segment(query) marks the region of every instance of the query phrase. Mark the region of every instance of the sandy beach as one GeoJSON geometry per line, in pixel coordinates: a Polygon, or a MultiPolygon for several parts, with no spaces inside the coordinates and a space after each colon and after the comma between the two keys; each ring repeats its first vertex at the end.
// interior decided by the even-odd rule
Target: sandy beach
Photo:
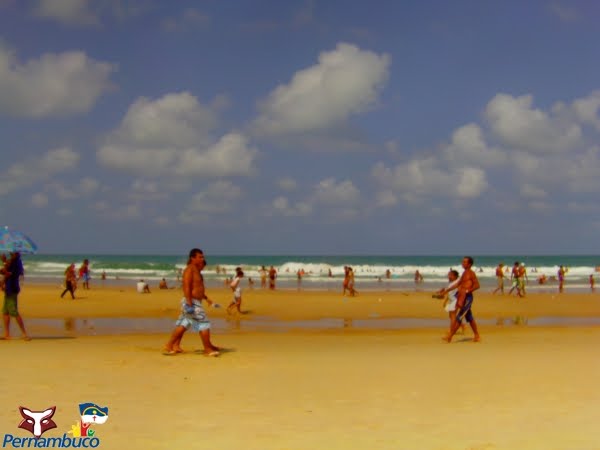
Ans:
{"type": "MultiPolygon", "coordinates": [[[[110,408],[108,422],[94,427],[103,449],[211,448],[220,449],[599,449],[600,441],[597,381],[600,377],[600,365],[594,355],[600,343],[600,327],[560,324],[555,326],[523,325],[544,318],[600,318],[600,294],[539,294],[520,299],[479,293],[474,306],[475,317],[481,319],[482,343],[471,343],[469,330],[449,345],[442,343],[443,326],[408,328],[364,327],[330,328],[292,327],[233,329],[213,333],[213,342],[228,349],[218,358],[207,358],[197,352],[201,347],[199,336],[188,333],[182,344],[187,353],[167,358],[160,353],[168,334],[155,330],[136,330],[129,334],[82,335],[75,330],[45,330],[39,319],[150,318],[176,320],[179,290],[158,291],[142,295],[129,288],[78,290],[78,300],[59,299],[59,286],[24,285],[19,307],[34,340],[21,341],[16,324],[12,323],[13,340],[0,342],[3,359],[0,431],[24,437],[30,434],[18,429],[20,405],[39,410],[56,405],[56,428],[46,434],[59,437],[78,421],[78,403],[91,402],[110,408]]],[[[431,293],[397,292],[371,292],[349,299],[330,292],[263,291],[245,290],[243,307],[251,312],[239,319],[249,323],[267,317],[282,323],[322,319],[383,320],[398,318],[445,319],[440,301],[431,298],[431,293]]],[[[230,291],[210,289],[209,296],[225,307],[230,300],[230,291]]],[[[226,317],[224,309],[209,309],[216,322],[226,317]]]]}

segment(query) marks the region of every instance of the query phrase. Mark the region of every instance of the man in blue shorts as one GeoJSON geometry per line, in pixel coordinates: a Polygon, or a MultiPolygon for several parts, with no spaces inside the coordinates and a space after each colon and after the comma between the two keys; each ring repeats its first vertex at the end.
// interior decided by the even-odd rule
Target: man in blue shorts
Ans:
{"type": "Polygon", "coordinates": [[[479,342],[480,338],[475,320],[472,313],[471,309],[473,301],[473,291],[479,289],[480,285],[476,275],[472,270],[473,258],[469,256],[465,256],[462,261],[463,272],[457,286],[457,314],[451,326],[450,332],[443,339],[449,343],[464,319],[468,322],[473,331],[474,335],[473,342],[479,342]]]}
{"type": "Polygon", "coordinates": [[[182,284],[184,296],[181,301],[181,313],[176,323],[176,327],[165,347],[163,354],[168,355],[175,355],[183,352],[181,345],[181,341],[185,332],[190,328],[194,331],[199,333],[204,347],[204,354],[208,356],[219,356],[219,348],[212,344],[210,333],[211,324],[202,305],[203,300],[207,302],[209,306],[218,307],[206,296],[203,277],[201,273],[206,265],[206,261],[203,252],[199,249],[195,248],[190,251],[187,266],[183,274],[183,279],[182,284]]]}

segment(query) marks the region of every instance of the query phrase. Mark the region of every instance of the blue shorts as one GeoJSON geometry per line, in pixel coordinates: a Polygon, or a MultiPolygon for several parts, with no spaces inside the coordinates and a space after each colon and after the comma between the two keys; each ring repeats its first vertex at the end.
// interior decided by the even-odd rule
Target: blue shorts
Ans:
{"type": "Polygon", "coordinates": [[[183,326],[187,330],[191,329],[198,332],[210,329],[211,325],[200,301],[196,299],[193,299],[193,312],[187,304],[185,297],[181,302],[181,313],[176,322],[176,326],[183,326]]]}
{"type": "Polygon", "coordinates": [[[473,302],[473,295],[474,294],[470,293],[466,295],[464,304],[460,309],[457,314],[456,319],[459,324],[462,322],[463,318],[470,324],[473,320],[473,316],[471,311],[471,307],[473,302]]]}

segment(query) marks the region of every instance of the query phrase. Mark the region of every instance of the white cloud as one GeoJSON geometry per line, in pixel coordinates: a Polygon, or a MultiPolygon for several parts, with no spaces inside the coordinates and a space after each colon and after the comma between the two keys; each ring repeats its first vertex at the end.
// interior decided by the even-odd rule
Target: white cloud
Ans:
{"type": "Polygon", "coordinates": [[[488,184],[486,174],[482,169],[469,167],[468,167],[458,169],[456,173],[458,182],[456,188],[456,193],[459,198],[474,198],[479,196],[488,188],[488,184]]]}
{"type": "Polygon", "coordinates": [[[523,197],[533,199],[542,199],[547,197],[546,191],[535,186],[528,184],[523,184],[520,188],[520,192],[523,197]]]}
{"type": "Polygon", "coordinates": [[[533,98],[530,94],[519,97],[515,97],[505,94],[497,94],[486,106],[485,115],[492,130],[505,146],[541,154],[566,152],[581,142],[582,135],[580,126],[568,120],[564,120],[560,117],[553,117],[541,110],[532,108],[533,98]]]}
{"type": "Polygon", "coordinates": [[[216,114],[208,107],[200,104],[194,96],[187,92],[168,94],[156,100],[141,98],[135,101],[129,109],[118,129],[111,134],[97,152],[98,161],[108,167],[149,176],[155,175],[188,176],[200,175],[213,177],[251,174],[258,151],[249,145],[246,137],[239,133],[231,132],[215,141],[211,134],[217,123],[216,114]]]}
{"type": "Polygon", "coordinates": [[[102,21],[109,18],[119,20],[124,20],[131,17],[137,16],[155,7],[155,3],[143,0],[36,0],[32,11],[32,15],[40,19],[53,21],[65,26],[74,27],[85,27],[98,28],[102,26],[102,21]]]}
{"type": "Polygon", "coordinates": [[[33,195],[31,200],[33,205],[36,207],[41,208],[46,207],[48,204],[49,200],[47,195],[43,193],[37,193],[33,195]]]}
{"type": "Polygon", "coordinates": [[[109,77],[116,67],[109,63],[96,61],[88,57],[85,53],[78,51],[67,52],[58,54],[46,53],[39,58],[22,63],[18,61],[12,51],[0,44],[0,115],[19,117],[29,117],[36,118],[50,116],[67,116],[89,111],[102,94],[111,88],[109,77]]]}
{"type": "Polygon", "coordinates": [[[76,190],[72,188],[68,188],[63,184],[59,182],[52,182],[45,186],[46,191],[53,192],[59,199],[64,200],[69,200],[74,199],[78,196],[76,190]]]}
{"type": "Polygon", "coordinates": [[[315,186],[314,195],[314,200],[318,203],[326,205],[349,206],[357,204],[360,199],[360,192],[349,179],[338,183],[334,178],[328,178],[321,181],[315,186]]]}
{"type": "Polygon", "coordinates": [[[171,224],[171,220],[169,217],[165,216],[158,216],[153,219],[153,221],[156,225],[161,226],[167,226],[171,224]]]}
{"type": "Polygon", "coordinates": [[[80,180],[79,183],[72,185],[69,187],[65,186],[62,182],[56,180],[45,185],[44,192],[53,192],[60,200],[69,200],[89,196],[98,191],[100,185],[98,181],[89,177],[85,177],[80,180]]]}
{"type": "Polygon", "coordinates": [[[272,207],[275,213],[288,217],[297,217],[306,216],[310,215],[313,209],[313,206],[306,202],[297,202],[293,205],[291,205],[288,199],[283,196],[279,196],[273,200],[272,207]]]}
{"type": "Polygon", "coordinates": [[[557,178],[562,178],[561,171],[567,179],[566,184],[568,188],[571,192],[582,193],[596,193],[600,192],[600,147],[596,146],[590,148],[584,152],[579,153],[576,158],[570,158],[562,164],[561,170],[554,173],[557,178]]]}
{"type": "Polygon", "coordinates": [[[292,203],[286,196],[278,196],[271,202],[269,214],[274,214],[289,217],[307,216],[311,215],[320,220],[330,221],[331,219],[338,220],[350,219],[356,217],[359,213],[361,198],[360,192],[350,180],[346,180],[337,182],[335,178],[331,177],[323,180],[315,184],[306,198],[292,203]]]}
{"type": "Polygon", "coordinates": [[[78,189],[79,192],[84,195],[89,195],[97,191],[100,187],[100,183],[95,179],[89,177],[85,177],[80,181],[78,189]]]}
{"type": "Polygon", "coordinates": [[[506,154],[498,149],[490,148],[485,141],[483,131],[479,125],[471,123],[461,127],[454,131],[451,142],[444,150],[444,155],[447,161],[459,165],[469,164],[473,165],[492,166],[502,164],[506,162],[507,158],[506,154]]]}
{"type": "Polygon", "coordinates": [[[285,178],[280,178],[277,182],[278,186],[283,190],[288,191],[292,191],[296,189],[297,187],[297,181],[290,177],[283,177],[285,178]]]}
{"type": "MultiPolygon", "coordinates": [[[[219,216],[223,216],[236,210],[239,205],[239,201],[243,198],[244,194],[241,188],[229,181],[220,180],[211,184],[205,189],[195,194],[186,202],[187,206],[177,217],[179,223],[187,224],[198,223],[214,223],[215,217],[219,216]]],[[[238,215],[231,220],[238,222],[244,218],[238,215]]]]}
{"type": "Polygon", "coordinates": [[[389,75],[390,57],[384,53],[380,55],[370,51],[366,51],[348,43],[339,43],[335,50],[320,53],[318,64],[297,72],[288,84],[279,86],[260,104],[261,114],[255,122],[256,131],[262,135],[278,135],[326,129],[342,123],[352,115],[367,111],[376,104],[379,94],[389,75]]]}
{"type": "Polygon", "coordinates": [[[392,155],[398,155],[400,152],[400,146],[397,140],[393,139],[389,140],[384,143],[384,147],[387,152],[392,155]]]}
{"type": "Polygon", "coordinates": [[[248,145],[247,139],[244,135],[236,133],[229,133],[220,138],[218,142],[201,151],[197,149],[187,149],[181,153],[179,161],[175,168],[175,172],[179,175],[188,176],[198,175],[207,176],[219,176],[248,175],[254,172],[253,163],[258,151],[258,150],[248,145]]]}
{"type": "Polygon", "coordinates": [[[582,123],[592,125],[600,132],[600,118],[599,114],[600,106],[600,91],[595,91],[587,97],[578,99],[574,101],[572,107],[577,117],[582,123]]]}
{"type": "Polygon", "coordinates": [[[48,151],[39,157],[31,158],[22,162],[18,162],[8,167],[6,171],[0,174],[0,196],[50,178],[59,173],[71,170],[79,163],[80,156],[68,147],[48,151]]]}
{"type": "MultiPolygon", "coordinates": [[[[413,203],[424,197],[445,197],[463,199],[478,197],[487,189],[488,185],[485,171],[479,168],[471,167],[460,167],[452,169],[443,164],[436,158],[431,157],[422,159],[415,159],[389,168],[380,162],[374,165],[371,171],[373,178],[388,191],[400,195],[405,201],[413,203]]],[[[392,202],[387,202],[392,206],[392,202]]]]}
{"type": "Polygon", "coordinates": [[[98,18],[94,12],[89,9],[91,1],[87,0],[38,0],[36,6],[33,11],[34,15],[41,18],[54,20],[65,25],[82,26],[96,26],[100,23],[98,18]]]}
{"type": "Polygon", "coordinates": [[[103,201],[97,201],[92,207],[100,218],[108,220],[119,221],[126,221],[140,218],[142,215],[142,211],[139,204],[135,203],[123,205],[117,205],[103,201]]]}
{"type": "Polygon", "coordinates": [[[378,207],[386,208],[394,206],[398,203],[398,199],[395,193],[391,190],[385,190],[377,193],[375,199],[375,206],[378,207]]]}
{"type": "Polygon", "coordinates": [[[229,181],[218,181],[211,184],[203,191],[199,192],[192,196],[186,211],[189,215],[191,213],[198,214],[221,214],[232,210],[243,194],[241,188],[229,181]]]}
{"type": "Polygon", "coordinates": [[[171,146],[180,148],[204,144],[208,141],[210,132],[214,129],[217,123],[217,117],[210,108],[200,104],[196,97],[188,92],[167,94],[155,101],[144,97],[137,99],[129,108],[119,128],[114,134],[114,138],[126,144],[142,147],[167,147],[171,146]]]}
{"type": "Polygon", "coordinates": [[[545,213],[550,211],[555,208],[549,203],[545,201],[539,200],[533,200],[529,202],[528,207],[536,212],[545,213]]]}
{"type": "Polygon", "coordinates": [[[148,181],[137,179],[132,183],[130,192],[127,194],[127,198],[132,201],[142,201],[153,202],[168,198],[167,190],[160,187],[158,183],[154,181],[148,181]]]}
{"type": "Polygon", "coordinates": [[[209,16],[194,8],[187,8],[180,16],[167,18],[162,21],[161,26],[164,31],[171,32],[181,32],[203,27],[209,24],[210,20],[209,16]]]}

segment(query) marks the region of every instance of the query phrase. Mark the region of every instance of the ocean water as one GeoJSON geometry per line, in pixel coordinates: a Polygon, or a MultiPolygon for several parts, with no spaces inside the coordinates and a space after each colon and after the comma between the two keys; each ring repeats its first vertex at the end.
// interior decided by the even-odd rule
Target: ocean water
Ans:
{"type": "MultiPolygon", "coordinates": [[[[349,264],[354,270],[357,290],[434,290],[446,285],[449,268],[460,270],[461,256],[383,256],[369,255],[365,256],[305,255],[206,255],[208,264],[203,273],[208,286],[222,286],[225,278],[233,275],[235,267],[242,266],[246,277],[245,284],[251,277],[255,282],[255,288],[260,286],[259,269],[264,265],[267,269],[272,265],[278,270],[278,288],[298,289],[297,270],[305,270],[301,285],[302,289],[317,289],[336,290],[340,289],[344,266],[349,264]],[[418,284],[413,281],[416,269],[423,275],[425,282],[418,284]],[[390,279],[385,278],[386,269],[393,273],[390,279]],[[226,272],[217,274],[217,268],[226,272]],[[333,276],[329,278],[329,269],[333,276]]],[[[101,283],[101,273],[106,272],[106,284],[132,284],[141,279],[148,281],[151,286],[163,278],[172,284],[177,283],[178,272],[185,267],[187,257],[170,255],[24,255],[23,260],[27,278],[33,282],[62,283],[66,267],[74,262],[78,268],[85,257],[90,260],[92,283],[101,283]]],[[[559,265],[567,267],[566,285],[569,290],[589,290],[589,274],[600,275],[596,270],[600,265],[600,255],[547,255],[541,256],[487,255],[474,257],[474,266],[483,288],[495,287],[495,268],[500,261],[510,268],[515,261],[524,262],[528,270],[529,290],[553,290],[557,285],[552,282],[539,286],[535,280],[543,273],[548,277],[556,276],[559,265]]]]}

